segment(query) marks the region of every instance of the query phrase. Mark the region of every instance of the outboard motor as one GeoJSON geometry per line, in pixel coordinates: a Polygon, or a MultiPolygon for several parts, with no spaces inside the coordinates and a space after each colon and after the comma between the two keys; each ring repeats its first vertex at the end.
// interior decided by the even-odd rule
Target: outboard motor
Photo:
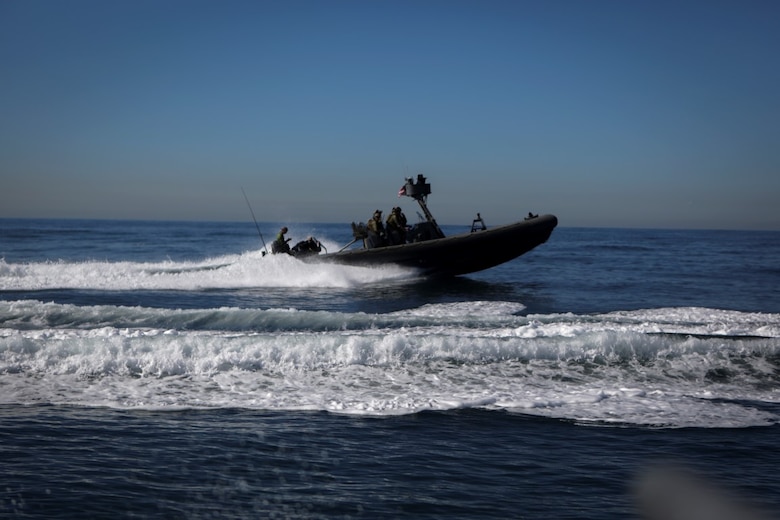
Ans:
{"type": "Polygon", "coordinates": [[[315,255],[320,253],[322,249],[322,246],[318,240],[314,237],[310,237],[305,240],[299,242],[290,249],[290,254],[296,257],[315,255]]]}

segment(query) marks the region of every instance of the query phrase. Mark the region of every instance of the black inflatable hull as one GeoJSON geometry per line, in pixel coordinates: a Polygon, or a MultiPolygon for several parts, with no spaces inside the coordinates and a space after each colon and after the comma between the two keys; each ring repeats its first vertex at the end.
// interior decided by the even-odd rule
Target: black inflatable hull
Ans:
{"type": "Polygon", "coordinates": [[[348,265],[369,266],[392,264],[419,269],[425,276],[457,276],[487,269],[514,259],[547,241],[558,222],[554,215],[542,215],[531,219],[482,231],[471,232],[433,240],[371,249],[355,249],[306,257],[301,259],[308,262],[330,262],[348,265]]]}

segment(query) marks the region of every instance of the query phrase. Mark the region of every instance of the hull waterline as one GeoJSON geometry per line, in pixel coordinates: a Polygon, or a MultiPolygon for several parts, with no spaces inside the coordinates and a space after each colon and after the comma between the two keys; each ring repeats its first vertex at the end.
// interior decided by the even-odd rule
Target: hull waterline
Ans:
{"type": "Polygon", "coordinates": [[[488,229],[420,242],[369,249],[356,249],[310,256],[301,259],[310,262],[327,262],[360,266],[374,266],[391,264],[414,268],[427,276],[455,276],[476,272],[496,266],[518,257],[547,241],[558,222],[554,215],[543,215],[512,224],[488,229]]]}

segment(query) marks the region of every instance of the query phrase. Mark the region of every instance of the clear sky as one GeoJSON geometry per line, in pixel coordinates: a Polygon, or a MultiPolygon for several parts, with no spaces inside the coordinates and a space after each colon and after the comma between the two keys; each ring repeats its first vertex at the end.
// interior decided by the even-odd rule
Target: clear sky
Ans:
{"type": "Polygon", "coordinates": [[[244,187],[259,221],[351,222],[400,204],[414,216],[413,200],[396,198],[405,177],[424,173],[433,185],[429,206],[441,224],[469,224],[478,210],[489,225],[519,221],[528,211],[557,214],[562,226],[780,229],[780,1],[693,1],[289,0],[282,1],[114,0],[0,0],[0,217],[106,218],[245,221],[251,219],[240,188],[244,187]]]}

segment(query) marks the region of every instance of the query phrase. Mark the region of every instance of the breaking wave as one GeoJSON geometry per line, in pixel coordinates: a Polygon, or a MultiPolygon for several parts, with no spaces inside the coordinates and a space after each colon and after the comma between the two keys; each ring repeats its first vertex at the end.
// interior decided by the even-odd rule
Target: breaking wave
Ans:
{"type": "Polygon", "coordinates": [[[429,305],[384,314],[286,309],[224,308],[185,310],[103,305],[81,306],[26,300],[0,303],[0,404],[24,405],[45,403],[151,409],[225,407],[276,410],[320,410],[353,414],[388,415],[476,407],[601,424],[637,424],[668,427],[739,427],[774,424],[780,419],[780,315],[689,307],[617,312],[595,315],[558,314],[522,315],[524,307],[519,303],[479,301],[429,305]]]}

